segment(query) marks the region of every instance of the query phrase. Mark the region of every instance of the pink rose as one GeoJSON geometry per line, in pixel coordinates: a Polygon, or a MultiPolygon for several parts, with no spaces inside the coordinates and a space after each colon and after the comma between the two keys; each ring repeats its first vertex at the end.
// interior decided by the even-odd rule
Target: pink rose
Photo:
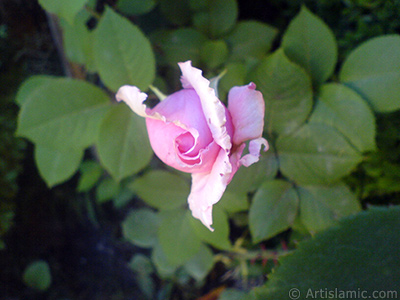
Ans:
{"type": "Polygon", "coordinates": [[[214,89],[210,88],[210,82],[202,76],[202,71],[191,66],[191,61],[179,63],[182,74],[181,80],[183,89],[169,96],[150,110],[142,103],[146,100],[147,95],[134,86],[122,86],[115,97],[119,101],[124,100],[132,110],[139,115],[146,118],[147,129],[151,145],[155,153],[164,163],[181,171],[192,173],[192,186],[188,201],[193,216],[201,221],[205,226],[211,230],[212,218],[212,206],[219,201],[233,176],[241,165],[248,166],[258,161],[262,144],[265,152],[268,148],[268,143],[262,136],[264,117],[264,101],[261,93],[255,90],[256,86],[253,82],[246,86],[234,87],[230,90],[228,97],[228,108],[217,98],[214,89]],[[249,154],[241,156],[246,145],[245,141],[249,141],[249,154]]]}

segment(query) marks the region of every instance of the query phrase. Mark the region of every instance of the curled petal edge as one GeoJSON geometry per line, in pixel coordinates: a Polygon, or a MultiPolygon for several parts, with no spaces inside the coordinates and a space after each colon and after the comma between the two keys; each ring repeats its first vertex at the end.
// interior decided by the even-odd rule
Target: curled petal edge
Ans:
{"type": "Polygon", "coordinates": [[[269,145],[266,139],[260,137],[249,142],[249,153],[245,155],[239,160],[239,164],[244,166],[247,167],[259,161],[260,153],[262,146],[264,146],[263,152],[264,151],[265,152],[269,149],[269,145]]]}
{"type": "Polygon", "coordinates": [[[193,88],[196,92],[200,99],[203,111],[204,114],[213,137],[217,144],[228,153],[232,147],[231,138],[228,133],[225,125],[227,121],[225,113],[226,109],[216,95],[215,90],[210,87],[210,81],[202,76],[202,70],[192,67],[191,61],[186,61],[178,64],[182,72],[181,81],[183,88],[193,88]]]}

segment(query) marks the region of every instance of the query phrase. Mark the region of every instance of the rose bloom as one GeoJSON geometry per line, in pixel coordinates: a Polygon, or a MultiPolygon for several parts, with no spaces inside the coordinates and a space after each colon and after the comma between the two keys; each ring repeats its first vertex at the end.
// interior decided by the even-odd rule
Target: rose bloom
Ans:
{"type": "Polygon", "coordinates": [[[201,221],[205,226],[211,230],[212,218],[212,206],[219,201],[233,176],[241,165],[248,167],[259,160],[262,144],[265,152],[268,148],[268,143],[262,136],[264,121],[264,101],[261,93],[255,90],[256,86],[253,82],[246,86],[234,87],[229,92],[227,109],[217,97],[214,89],[209,86],[210,82],[202,76],[202,71],[191,66],[191,61],[178,64],[182,72],[181,81],[183,89],[172,94],[159,103],[152,110],[142,103],[147,99],[147,95],[134,86],[122,86],[117,93],[116,97],[118,101],[123,101],[137,114],[146,118],[146,124],[151,145],[156,155],[166,164],[178,170],[192,174],[192,186],[188,201],[193,216],[201,221]],[[249,153],[242,156],[246,141],[249,141],[249,153]]]}

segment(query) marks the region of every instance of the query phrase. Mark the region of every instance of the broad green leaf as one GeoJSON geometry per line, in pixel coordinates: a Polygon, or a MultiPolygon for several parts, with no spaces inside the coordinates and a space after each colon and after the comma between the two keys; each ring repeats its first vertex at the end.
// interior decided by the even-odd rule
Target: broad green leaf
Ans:
{"type": "Polygon", "coordinates": [[[172,263],[167,259],[166,255],[161,246],[158,242],[153,248],[151,259],[157,270],[157,275],[161,277],[162,278],[167,278],[172,276],[176,270],[180,265],[179,263],[177,264],[172,263]]]}
{"type": "Polygon", "coordinates": [[[104,119],[100,127],[100,132],[97,143],[100,161],[109,173],[118,181],[143,169],[150,161],[153,155],[148,138],[145,126],[145,120],[135,114],[125,105],[115,105],[109,112],[104,119]]]}
{"type": "Polygon", "coordinates": [[[201,52],[201,58],[208,68],[212,68],[210,69],[216,68],[224,63],[228,57],[229,52],[228,47],[225,41],[223,40],[215,40],[211,41],[211,40],[206,42],[202,45],[201,52]]]}
{"type": "Polygon", "coordinates": [[[272,143],[270,149],[266,152],[261,151],[259,161],[248,167],[241,167],[234,176],[231,182],[228,186],[228,190],[237,191],[237,192],[246,193],[255,191],[263,182],[274,179],[278,171],[278,162],[274,151],[272,143]]]}
{"type": "Polygon", "coordinates": [[[118,0],[117,4],[117,8],[122,12],[125,14],[130,15],[140,15],[145,14],[149,12],[154,8],[157,3],[155,0],[118,0]]]}
{"type": "Polygon", "coordinates": [[[229,222],[227,214],[221,209],[217,206],[214,205],[212,215],[213,213],[213,224],[210,226],[215,229],[213,233],[198,220],[190,216],[190,222],[196,234],[202,241],[207,243],[213,246],[218,249],[225,250],[229,250],[231,247],[231,243],[229,239],[230,228],[229,227],[229,222]]]}
{"type": "Polygon", "coordinates": [[[190,191],[190,187],[188,182],[179,176],[167,171],[159,170],[151,170],[139,178],[135,178],[130,187],[138,196],[150,206],[160,209],[173,209],[181,207],[187,203],[187,199],[190,191]]]}
{"type": "Polygon", "coordinates": [[[281,180],[266,181],[257,191],[253,198],[249,213],[249,226],[253,241],[255,243],[268,239],[289,228],[292,224],[297,214],[299,198],[291,183],[281,180]]]}
{"type": "Polygon", "coordinates": [[[187,24],[190,20],[190,9],[188,0],[158,0],[159,4],[160,11],[161,11],[166,19],[172,23],[176,25],[183,25],[187,24]]]}
{"type": "Polygon", "coordinates": [[[39,0],[39,4],[46,10],[51,13],[55,14],[59,17],[61,17],[68,21],[71,24],[73,24],[75,16],[82,8],[88,1],[89,0],[70,0],[66,1],[52,0],[39,0]]]}
{"type": "Polygon", "coordinates": [[[302,184],[325,184],[337,181],[344,176],[350,173],[357,165],[361,161],[362,157],[358,151],[354,149],[342,135],[334,128],[321,123],[310,123],[305,125],[290,135],[280,136],[277,140],[276,145],[279,158],[281,173],[297,183],[302,184]]]}
{"type": "Polygon", "coordinates": [[[44,145],[36,144],[34,154],[36,163],[41,176],[49,187],[51,187],[61,183],[67,180],[74,175],[77,171],[84,155],[84,151],[80,149],[70,148],[67,147],[63,149],[55,149],[44,145]]]}
{"type": "MultiPolygon", "coordinates": [[[[110,177],[105,177],[107,178],[102,179],[96,188],[96,199],[97,203],[103,203],[112,200],[117,200],[121,201],[123,199],[117,199],[121,190],[120,184],[110,177]]],[[[117,206],[115,202],[116,201],[114,201],[114,205],[117,206]]]]}
{"type": "Polygon", "coordinates": [[[126,19],[111,10],[107,8],[95,31],[94,42],[94,57],[97,69],[102,80],[107,87],[113,91],[117,91],[120,86],[127,84],[133,85],[144,91],[153,81],[155,77],[155,58],[149,41],[139,28],[126,19]]]}
{"type": "Polygon", "coordinates": [[[359,202],[355,196],[344,183],[339,183],[339,184],[327,186],[301,186],[297,187],[300,199],[300,215],[302,223],[306,226],[309,231],[316,232],[326,228],[336,223],[336,221],[346,216],[359,212],[361,209],[359,202]]]}
{"type": "Polygon", "coordinates": [[[101,121],[109,107],[109,98],[101,89],[89,83],[73,79],[61,78],[57,79],[49,78],[47,82],[41,81],[40,85],[27,100],[23,100],[23,104],[19,114],[17,135],[25,137],[38,144],[45,145],[49,148],[60,149],[70,148],[80,150],[93,144],[98,133],[98,129],[101,121]]]}
{"type": "Polygon", "coordinates": [[[335,38],[329,27],[317,16],[311,13],[304,5],[299,14],[292,20],[283,36],[282,45],[286,55],[294,62],[303,67],[311,76],[316,84],[320,84],[327,80],[333,73],[337,59],[337,46],[335,38]]]}
{"type": "Polygon", "coordinates": [[[189,2],[189,6],[192,12],[193,11],[197,11],[206,10],[209,0],[188,0],[189,2]]]}
{"type": "Polygon", "coordinates": [[[265,102],[265,123],[264,128],[269,134],[276,133],[282,134],[290,132],[302,125],[308,117],[312,109],[313,99],[311,81],[309,77],[303,69],[288,60],[282,49],[280,49],[262,61],[253,73],[250,78],[257,85],[257,89],[262,92],[265,102]]]}
{"type": "Polygon", "coordinates": [[[211,38],[215,38],[219,37],[223,35],[233,28],[236,22],[238,15],[238,5],[236,0],[209,0],[206,10],[195,13],[193,17],[193,23],[195,27],[207,35],[211,38]]]}
{"type": "Polygon", "coordinates": [[[374,38],[360,45],[359,47],[352,51],[343,64],[339,75],[340,81],[352,88],[362,95],[371,105],[376,112],[388,112],[400,109],[400,35],[388,35],[374,38]]]}
{"type": "Polygon", "coordinates": [[[203,280],[208,274],[211,270],[214,264],[214,257],[212,251],[206,245],[202,244],[197,254],[187,262],[185,263],[184,267],[187,272],[194,278],[198,281],[203,280]]]}
{"type": "Polygon", "coordinates": [[[147,248],[155,246],[158,240],[157,234],[159,229],[160,222],[160,218],[155,212],[150,209],[146,208],[140,208],[142,209],[132,210],[122,223],[122,233],[125,239],[138,246],[145,248],[147,248]]]}
{"type": "Polygon", "coordinates": [[[18,90],[15,101],[21,107],[24,103],[29,101],[38,97],[37,93],[41,94],[41,89],[39,89],[42,85],[46,85],[50,84],[54,81],[57,81],[58,77],[51,76],[47,75],[36,75],[30,77],[22,83],[18,90]]]}
{"type": "Polygon", "coordinates": [[[246,66],[242,63],[229,63],[224,66],[226,73],[222,77],[219,82],[218,89],[219,99],[224,100],[226,99],[230,89],[234,86],[241,86],[246,84],[245,78],[246,76],[246,66]]]}
{"type": "Polygon", "coordinates": [[[316,105],[309,122],[324,123],[335,128],[349,140],[360,152],[371,151],[376,150],[375,137],[375,117],[367,103],[355,92],[352,89],[340,84],[331,83],[321,86],[316,105]]]}
{"type": "Polygon", "coordinates": [[[24,271],[22,278],[24,283],[28,286],[37,290],[44,291],[48,289],[51,285],[52,279],[50,268],[47,262],[42,260],[36,260],[28,265],[24,271]]]}
{"type": "Polygon", "coordinates": [[[226,37],[226,40],[231,49],[231,53],[230,60],[234,61],[241,60],[239,61],[245,60],[251,57],[259,59],[263,58],[270,49],[278,31],[273,27],[258,21],[241,21],[236,26],[232,32],[226,37]]]}
{"type": "Polygon", "coordinates": [[[93,32],[90,32],[86,25],[87,20],[90,16],[88,12],[82,10],[75,18],[73,24],[66,22],[61,22],[63,30],[63,44],[66,55],[69,61],[77,63],[85,66],[87,70],[91,72],[95,72],[95,68],[93,54],[93,41],[94,37],[93,32]]]}
{"type": "Polygon", "coordinates": [[[164,33],[162,35],[160,43],[160,47],[166,60],[166,62],[174,66],[179,62],[191,60],[193,65],[199,64],[200,58],[200,53],[201,47],[207,40],[206,36],[199,32],[191,28],[181,28],[176,30],[164,33]]]}
{"type": "Polygon", "coordinates": [[[224,193],[221,199],[218,203],[218,206],[223,209],[229,213],[234,213],[247,210],[249,207],[249,203],[247,193],[243,193],[235,192],[231,186],[235,186],[230,184],[227,189],[224,193]]]}
{"type": "MultiPolygon", "coordinates": [[[[398,282],[400,275],[400,262],[398,252],[400,245],[400,232],[395,229],[400,228],[400,210],[397,206],[389,208],[374,208],[342,220],[338,225],[319,233],[313,238],[299,243],[297,250],[281,259],[279,267],[269,275],[269,279],[264,286],[256,289],[253,294],[255,300],[273,299],[280,300],[287,300],[290,291],[296,288],[298,293],[296,299],[348,299],[352,298],[357,299],[372,298],[373,292],[379,291],[382,299],[389,299],[400,293],[398,282]],[[388,294],[389,290],[397,294],[388,294]]],[[[374,297],[378,297],[375,292],[374,297]]]]}
{"type": "Polygon", "coordinates": [[[77,188],[78,193],[79,192],[86,192],[93,188],[100,178],[103,172],[103,170],[101,166],[95,161],[87,160],[82,163],[80,167],[80,176],[77,188]]]}
{"type": "Polygon", "coordinates": [[[263,182],[274,179],[278,171],[278,162],[273,149],[271,148],[266,153],[262,153],[258,162],[247,168],[243,166],[239,169],[228,186],[221,199],[218,205],[229,213],[234,213],[246,210],[249,206],[248,197],[248,193],[255,191],[263,182]]]}
{"type": "Polygon", "coordinates": [[[178,209],[176,210],[160,211],[161,222],[158,235],[160,244],[168,262],[169,262],[175,265],[182,265],[188,261],[199,251],[201,244],[200,240],[191,224],[192,215],[186,210],[178,209]]]}

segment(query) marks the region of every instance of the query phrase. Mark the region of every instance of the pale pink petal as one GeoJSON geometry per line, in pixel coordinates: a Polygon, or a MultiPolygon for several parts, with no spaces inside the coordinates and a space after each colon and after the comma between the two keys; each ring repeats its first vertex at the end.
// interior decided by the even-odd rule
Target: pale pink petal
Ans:
{"type": "Polygon", "coordinates": [[[198,219],[208,228],[213,231],[211,227],[212,223],[212,206],[220,200],[224,192],[229,181],[232,170],[232,167],[229,161],[229,157],[223,148],[221,149],[217,157],[210,173],[198,173],[192,174],[192,183],[191,192],[188,198],[189,207],[191,210],[194,217],[198,219]]]}
{"type": "Polygon", "coordinates": [[[196,129],[196,133],[194,147],[190,152],[193,155],[197,155],[200,149],[207,147],[213,140],[212,134],[209,128],[205,117],[203,113],[200,98],[193,89],[184,89],[170,95],[152,109],[152,113],[157,113],[165,117],[168,122],[175,122],[178,126],[188,129],[186,130],[196,129]]]}
{"type": "Polygon", "coordinates": [[[230,91],[228,97],[228,109],[231,115],[234,128],[235,128],[233,139],[233,144],[238,145],[245,141],[261,137],[263,131],[264,121],[264,116],[265,104],[261,92],[255,90],[256,87],[254,83],[250,83],[248,86],[233,87],[230,91]]]}
{"type": "Polygon", "coordinates": [[[250,141],[249,146],[249,153],[242,157],[239,161],[240,164],[245,166],[246,167],[247,167],[258,161],[260,156],[261,147],[264,146],[264,152],[268,150],[269,146],[267,141],[264,138],[260,137],[261,138],[255,139],[250,141]]]}
{"type": "Polygon", "coordinates": [[[226,127],[226,109],[219,99],[216,96],[214,89],[210,88],[210,82],[202,76],[202,71],[191,66],[191,60],[183,63],[178,64],[181,69],[182,73],[181,81],[184,88],[187,89],[194,89],[201,100],[202,109],[213,137],[217,144],[227,152],[228,152],[232,146],[230,137],[226,127]]]}
{"type": "Polygon", "coordinates": [[[146,124],[147,126],[149,139],[154,153],[166,164],[178,170],[189,173],[210,172],[211,169],[220,149],[219,145],[213,142],[198,151],[194,156],[181,151],[186,149],[179,149],[182,145],[182,136],[190,134],[194,140],[197,140],[197,131],[194,129],[187,130],[171,122],[167,122],[150,118],[146,118],[146,124]]]}
{"type": "Polygon", "coordinates": [[[116,96],[117,101],[124,101],[132,110],[134,112],[140,116],[144,117],[148,117],[147,108],[145,104],[142,103],[147,99],[147,94],[146,94],[142,92],[135,86],[131,86],[125,85],[120,88],[117,93],[116,96]]]}

